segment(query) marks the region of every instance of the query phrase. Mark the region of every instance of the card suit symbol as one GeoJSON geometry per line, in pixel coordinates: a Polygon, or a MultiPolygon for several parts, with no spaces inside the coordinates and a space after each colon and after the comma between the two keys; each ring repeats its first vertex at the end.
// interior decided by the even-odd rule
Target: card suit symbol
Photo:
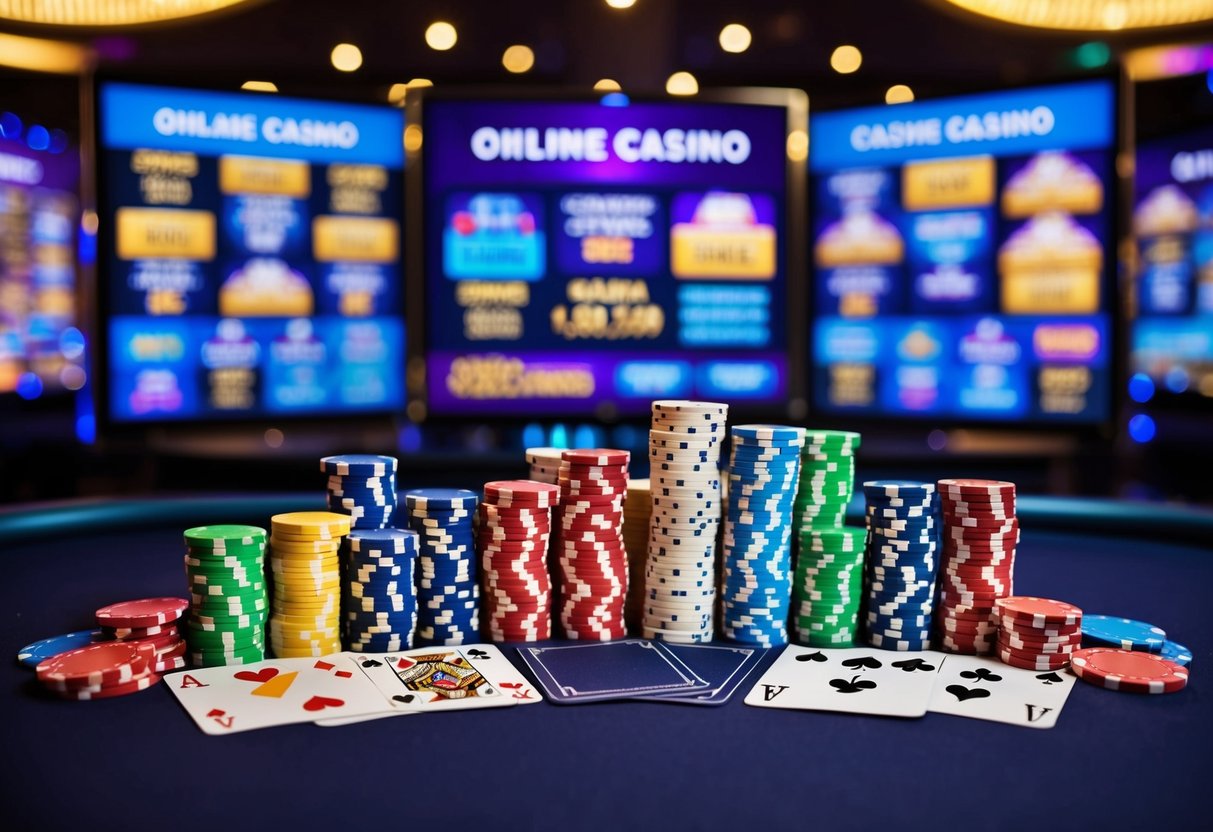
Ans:
{"type": "Polygon", "coordinates": [[[987,668],[979,668],[975,670],[962,671],[959,675],[963,678],[978,681],[997,682],[1002,680],[1002,676],[987,668]]]}
{"type": "Polygon", "coordinates": [[[523,683],[502,682],[499,687],[505,688],[510,690],[519,689],[523,687],[523,683]]]}
{"type": "Polygon", "coordinates": [[[392,700],[404,704],[410,704],[416,700],[416,696],[412,694],[406,695],[393,695],[392,700]]]}
{"type": "Polygon", "coordinates": [[[303,709],[310,712],[320,711],[326,708],[333,707],[340,707],[345,704],[344,700],[316,695],[312,697],[303,704],[303,709]]]}
{"type": "Polygon", "coordinates": [[[956,684],[946,686],[946,691],[954,696],[961,702],[971,699],[987,698],[991,695],[989,691],[982,688],[968,688],[962,685],[956,684]]]}
{"type": "Polygon", "coordinates": [[[263,683],[268,681],[278,675],[279,669],[272,667],[265,667],[258,671],[239,671],[234,674],[234,678],[238,680],[259,683],[263,683]]]}
{"type": "Polygon", "coordinates": [[[402,657],[395,662],[398,669],[407,669],[412,667],[417,663],[406,657],[402,657]]]}
{"type": "Polygon", "coordinates": [[[876,689],[877,683],[871,680],[865,679],[855,676],[849,680],[843,679],[832,679],[829,684],[841,693],[849,694],[862,692],[863,690],[876,689]]]}
{"type": "Polygon", "coordinates": [[[1047,685],[1058,683],[1058,684],[1063,682],[1063,678],[1055,672],[1048,672],[1050,673],[1039,674],[1035,677],[1047,685]]]}
{"type": "Polygon", "coordinates": [[[209,718],[216,718],[224,716],[226,713],[223,709],[213,708],[205,715],[209,718]]]}
{"type": "Polygon", "coordinates": [[[479,649],[472,649],[468,651],[468,655],[474,659],[483,660],[488,660],[491,658],[487,652],[479,649]]]}
{"type": "Polygon", "coordinates": [[[372,659],[366,659],[361,662],[361,666],[365,668],[369,668],[378,667],[382,666],[382,662],[372,659]]]}
{"type": "Polygon", "coordinates": [[[325,661],[321,660],[317,660],[313,666],[317,669],[326,671],[334,669],[334,665],[325,661]]]}
{"type": "Polygon", "coordinates": [[[843,666],[849,669],[857,670],[868,669],[877,669],[882,667],[882,662],[873,657],[867,656],[850,658],[842,662],[843,666]]]}
{"type": "Polygon", "coordinates": [[[820,651],[802,654],[797,656],[795,660],[799,662],[824,662],[828,660],[825,654],[820,651]]]}
{"type": "Polygon", "coordinates": [[[919,671],[935,671],[935,666],[927,662],[921,658],[914,658],[891,663],[892,667],[900,669],[904,672],[909,673],[919,671]]]}

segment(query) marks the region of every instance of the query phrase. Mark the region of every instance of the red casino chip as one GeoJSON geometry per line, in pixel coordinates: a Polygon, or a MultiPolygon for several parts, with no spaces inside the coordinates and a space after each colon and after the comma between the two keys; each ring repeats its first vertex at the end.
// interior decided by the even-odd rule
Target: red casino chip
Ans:
{"type": "Polygon", "coordinates": [[[559,488],[555,485],[528,480],[503,480],[487,482],[484,487],[486,502],[506,507],[537,507],[544,508],[553,506],[558,502],[559,488]]]}
{"type": "Polygon", "coordinates": [[[1111,648],[1098,647],[1078,650],[1071,655],[1071,667],[1075,674],[1084,681],[1111,690],[1149,694],[1157,694],[1178,692],[1186,686],[1189,675],[1188,669],[1152,653],[1111,648]]]}
{"type": "Polygon", "coordinates": [[[1070,663],[1070,657],[1044,658],[1018,655],[1004,649],[999,648],[996,652],[1000,660],[1005,664],[1022,669],[1041,671],[1053,671],[1065,669],[1070,663]]]}
{"type": "Polygon", "coordinates": [[[1081,609],[1071,604],[1056,600],[1030,596],[1013,596],[999,600],[997,605],[1002,616],[1013,620],[1049,626],[1080,625],[1082,613],[1081,609]]]}
{"type": "Polygon", "coordinates": [[[119,684],[95,688],[55,690],[54,694],[62,698],[79,701],[110,698],[136,693],[149,688],[160,681],[161,676],[156,673],[149,671],[129,681],[119,684]]]}
{"type": "Polygon", "coordinates": [[[149,665],[156,659],[156,651],[153,646],[114,641],[100,642],[56,655],[37,665],[36,672],[38,679],[45,683],[54,683],[63,688],[88,688],[126,683],[147,672],[149,665]]]}
{"type": "Polygon", "coordinates": [[[95,612],[97,623],[102,627],[125,628],[145,628],[158,626],[180,619],[189,607],[189,601],[181,598],[161,597],[127,601],[105,606],[95,612]]]}
{"type": "Polygon", "coordinates": [[[1001,496],[1015,493],[1015,484],[1010,482],[981,479],[939,479],[936,484],[941,493],[965,495],[982,495],[1001,496]]]}

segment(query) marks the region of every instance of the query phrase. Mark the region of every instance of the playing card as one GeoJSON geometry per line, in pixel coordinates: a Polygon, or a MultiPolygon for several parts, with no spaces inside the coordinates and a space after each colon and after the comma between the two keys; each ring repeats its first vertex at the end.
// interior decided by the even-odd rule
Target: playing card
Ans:
{"type": "Polygon", "coordinates": [[[193,669],[165,675],[164,682],[203,731],[209,734],[227,734],[267,727],[302,722],[311,722],[330,715],[364,715],[391,710],[391,705],[350,659],[342,653],[318,658],[275,659],[252,664],[193,669]]]}
{"type": "Polygon", "coordinates": [[[990,657],[958,655],[947,655],[937,677],[929,705],[929,711],[1036,728],[1052,728],[1055,724],[1077,677],[1067,670],[1039,671],[1015,668],[990,657]]]}
{"type": "Polygon", "coordinates": [[[519,654],[528,665],[552,702],[562,704],[629,698],[645,694],[704,691],[709,685],[661,643],[640,639],[628,639],[617,641],[541,647],[519,647],[519,654]]]}
{"type": "Polygon", "coordinates": [[[896,652],[869,648],[819,649],[789,645],[744,699],[746,704],[762,707],[836,711],[906,717],[920,717],[925,715],[942,654],[931,652],[896,652]]]}
{"type": "Polygon", "coordinates": [[[324,727],[334,727],[388,716],[474,708],[501,707],[542,701],[542,697],[495,645],[479,644],[451,648],[430,647],[383,654],[347,654],[390,704],[392,711],[365,717],[342,717],[317,721],[324,727]]]}
{"type": "Polygon", "coordinates": [[[663,642],[661,646],[679,659],[698,676],[707,682],[707,688],[672,693],[650,694],[636,698],[648,701],[702,705],[724,705],[766,654],[766,649],[744,647],[733,645],[683,645],[663,642]]]}

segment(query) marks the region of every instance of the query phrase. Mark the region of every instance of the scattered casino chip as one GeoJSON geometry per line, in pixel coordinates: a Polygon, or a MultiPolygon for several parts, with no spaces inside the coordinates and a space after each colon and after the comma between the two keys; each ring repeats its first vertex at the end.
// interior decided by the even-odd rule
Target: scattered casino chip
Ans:
{"type": "Polygon", "coordinates": [[[1131,619],[1097,614],[1085,614],[1082,620],[1082,632],[1083,638],[1101,645],[1107,645],[1129,650],[1139,650],[1160,653],[1166,643],[1166,634],[1163,629],[1148,623],[1131,619]]]}
{"type": "Polygon", "coordinates": [[[149,598],[137,600],[121,602],[98,609],[95,614],[98,625],[116,627],[151,627],[179,619],[188,607],[188,601],[180,598],[149,598]]]}
{"type": "Polygon", "coordinates": [[[717,556],[716,548],[721,515],[720,451],[727,419],[727,404],[679,400],[653,401],[649,447],[651,509],[640,633],[646,638],[682,643],[710,642],[714,637],[715,624],[717,556]]]}
{"type": "MultiPolygon", "coordinates": [[[[867,643],[883,650],[918,651],[931,648],[932,620],[938,566],[939,502],[936,486],[932,483],[902,480],[874,480],[863,483],[868,524],[864,631],[867,643]]],[[[849,602],[859,587],[856,582],[832,595],[823,595],[822,600],[842,604],[849,602]]]]}
{"type": "Polygon", "coordinates": [[[1078,650],[1071,656],[1071,667],[1075,674],[1085,682],[1111,690],[1148,694],[1158,694],[1178,692],[1186,686],[1189,676],[1187,668],[1152,653],[1114,648],[1097,647],[1078,650]]]}
{"type": "Polygon", "coordinates": [[[477,501],[476,492],[462,489],[425,488],[408,491],[404,495],[409,525],[417,536],[416,585],[417,620],[415,641],[417,645],[456,645],[479,642],[480,638],[480,607],[481,599],[473,522],[477,501]]]}
{"type": "Polygon", "coordinates": [[[560,488],[560,504],[553,512],[556,535],[555,554],[560,576],[559,597],[559,618],[564,636],[569,639],[607,641],[627,637],[625,610],[629,581],[629,562],[622,535],[623,507],[627,492],[629,452],[598,448],[568,450],[563,453],[557,481],[560,488]]]}
{"type": "Polygon", "coordinates": [[[552,586],[547,562],[551,527],[551,508],[559,502],[559,485],[523,480],[489,482],[485,486],[484,500],[479,507],[480,526],[476,538],[483,584],[482,597],[485,608],[485,619],[491,640],[532,642],[551,638],[552,608],[552,586]]]}
{"type": "Polygon", "coordinates": [[[77,631],[43,639],[22,648],[17,655],[17,661],[23,665],[33,668],[44,661],[60,654],[102,641],[110,640],[104,631],[99,629],[77,631]]]}
{"type": "Polygon", "coordinates": [[[1015,484],[1005,481],[944,479],[936,483],[940,499],[940,518],[942,526],[942,544],[939,574],[939,595],[933,625],[944,651],[965,654],[992,654],[997,646],[997,600],[1013,595],[1015,557],[1019,534],[1015,508],[1015,484]]]}
{"type": "Polygon", "coordinates": [[[1185,667],[1191,663],[1193,658],[1191,650],[1184,646],[1173,641],[1167,640],[1164,644],[1162,648],[1158,653],[1159,657],[1166,659],[1180,666],[1185,667]]]}
{"type": "Polygon", "coordinates": [[[417,532],[396,529],[361,530],[353,529],[343,547],[346,565],[342,602],[342,636],[346,648],[355,652],[386,652],[408,649],[413,646],[418,619],[415,567],[419,546],[417,532]]]}
{"type": "Polygon", "coordinates": [[[791,598],[792,572],[791,545],[796,488],[800,473],[800,456],[804,443],[804,429],[777,425],[739,425],[731,429],[732,443],[728,476],[728,506],[724,534],[724,559],[722,593],[722,633],[731,640],[768,647],[788,643],[787,623],[791,598]]]}

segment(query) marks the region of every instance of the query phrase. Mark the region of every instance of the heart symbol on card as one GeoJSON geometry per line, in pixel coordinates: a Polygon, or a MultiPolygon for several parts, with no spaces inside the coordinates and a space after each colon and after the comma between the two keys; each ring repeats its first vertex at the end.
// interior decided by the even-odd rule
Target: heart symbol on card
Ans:
{"type": "Polygon", "coordinates": [[[829,660],[822,652],[818,651],[816,652],[803,654],[796,656],[796,661],[801,662],[823,662],[829,660]]]}
{"type": "Polygon", "coordinates": [[[956,684],[946,686],[946,691],[954,696],[961,702],[971,699],[989,698],[990,694],[988,690],[980,688],[968,688],[962,685],[956,684]]]}
{"type": "Polygon", "coordinates": [[[392,700],[404,704],[410,704],[415,701],[416,697],[415,695],[410,694],[408,695],[393,695],[392,700]]]}
{"type": "Polygon", "coordinates": [[[324,710],[326,708],[334,708],[344,706],[345,704],[344,700],[316,695],[312,697],[303,704],[303,709],[312,712],[324,710]]]}
{"type": "Polygon", "coordinates": [[[278,669],[271,667],[266,667],[258,671],[239,671],[234,674],[234,678],[238,680],[259,683],[263,683],[268,681],[278,675],[278,669]]]}

